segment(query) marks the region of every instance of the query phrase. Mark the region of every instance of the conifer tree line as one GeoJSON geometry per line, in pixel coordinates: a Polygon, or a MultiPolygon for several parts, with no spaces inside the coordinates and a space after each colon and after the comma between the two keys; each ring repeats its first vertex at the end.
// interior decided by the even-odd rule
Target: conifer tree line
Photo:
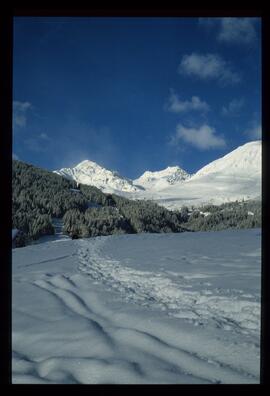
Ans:
{"type": "Polygon", "coordinates": [[[54,233],[54,228],[52,222],[53,218],[63,218],[64,232],[73,237],[83,237],[126,233],[149,232],[182,232],[180,213],[174,213],[149,201],[134,201],[112,194],[105,194],[94,186],[79,185],[79,193],[71,190],[76,190],[76,182],[66,179],[59,175],[13,159],[12,200],[12,228],[18,228],[25,236],[25,242],[37,239],[43,235],[49,235],[54,233]],[[91,207],[93,203],[96,207],[91,207]]]}
{"type": "Polygon", "coordinates": [[[76,183],[67,180],[51,172],[27,164],[20,161],[13,160],[12,169],[12,228],[17,228],[25,235],[26,241],[30,240],[37,239],[42,235],[54,234],[54,228],[52,224],[52,217],[62,217],[67,210],[74,208],[82,210],[87,208],[88,203],[86,198],[81,195],[73,193],[70,188],[76,188],[76,183]]]}
{"type": "MultiPolygon", "coordinates": [[[[257,200],[250,200],[248,201],[224,203],[220,205],[206,205],[196,209],[192,210],[190,216],[186,217],[185,227],[191,231],[217,231],[229,228],[239,229],[254,228],[261,228],[261,201],[257,200]]],[[[186,212],[188,212],[188,208],[181,208],[186,212]]]]}
{"type": "Polygon", "coordinates": [[[168,232],[197,231],[219,230],[227,228],[249,228],[261,226],[261,203],[255,201],[230,203],[221,205],[208,205],[197,209],[184,207],[177,211],[171,211],[151,201],[143,200],[132,200],[112,194],[106,194],[94,186],[80,185],[77,190],[77,183],[56,174],[13,159],[12,177],[12,227],[21,231],[15,246],[23,246],[32,240],[38,239],[40,236],[54,234],[53,218],[63,218],[63,231],[68,235],[76,238],[128,233],[134,233],[149,232],[153,233],[168,232]],[[200,212],[209,212],[207,217],[200,212]]]}

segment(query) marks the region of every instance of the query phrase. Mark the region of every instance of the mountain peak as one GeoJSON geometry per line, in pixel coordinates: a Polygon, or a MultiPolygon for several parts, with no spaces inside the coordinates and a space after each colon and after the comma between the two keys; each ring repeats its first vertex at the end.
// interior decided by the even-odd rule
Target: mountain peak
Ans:
{"type": "Polygon", "coordinates": [[[189,174],[178,166],[169,166],[163,170],[157,171],[146,171],[137,179],[133,181],[137,185],[143,186],[144,188],[157,189],[165,188],[165,187],[176,183],[181,182],[189,178],[190,176],[189,174]]]}
{"type": "Polygon", "coordinates": [[[250,177],[256,174],[261,174],[261,141],[259,140],[257,141],[252,141],[238,147],[229,153],[222,157],[208,164],[199,170],[192,178],[197,178],[206,175],[211,174],[234,175],[234,174],[250,177]]]}
{"type": "Polygon", "coordinates": [[[173,196],[171,205],[183,205],[189,196],[191,204],[204,200],[207,201],[212,200],[237,199],[242,196],[246,197],[251,196],[259,196],[260,192],[258,187],[261,179],[261,140],[247,142],[220,158],[210,163],[191,175],[177,165],[169,166],[164,169],[157,171],[146,171],[138,178],[133,181],[120,175],[118,172],[107,169],[90,160],[86,159],[73,168],[64,168],[54,172],[63,176],[81,183],[95,186],[105,192],[110,193],[115,193],[119,195],[127,195],[132,198],[147,197],[151,196],[151,199],[164,196],[168,204],[170,195],[173,196]]]}
{"type": "Polygon", "coordinates": [[[85,160],[84,160],[75,166],[76,168],[88,165],[97,165],[98,167],[98,164],[93,161],[87,159],[85,160]]]}
{"type": "Polygon", "coordinates": [[[262,142],[261,140],[255,140],[257,141],[252,141],[248,142],[241,146],[238,147],[250,146],[254,146],[258,145],[256,146],[261,146],[262,142]]]}
{"type": "Polygon", "coordinates": [[[84,160],[75,166],[74,168],[79,169],[102,169],[109,170],[104,167],[103,167],[97,163],[93,161],[87,159],[85,160],[84,160]]]}
{"type": "Polygon", "coordinates": [[[109,170],[99,165],[95,162],[90,160],[84,160],[72,168],[63,168],[54,172],[65,177],[76,181],[79,183],[95,186],[105,192],[110,193],[122,191],[125,192],[136,192],[138,189],[134,186],[131,180],[122,176],[118,174],[118,172],[109,170]]]}

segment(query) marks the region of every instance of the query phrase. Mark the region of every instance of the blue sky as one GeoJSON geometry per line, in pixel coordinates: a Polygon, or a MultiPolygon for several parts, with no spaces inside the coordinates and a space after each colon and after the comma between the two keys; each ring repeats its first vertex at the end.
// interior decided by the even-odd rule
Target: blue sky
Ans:
{"type": "Polygon", "coordinates": [[[248,141],[261,139],[261,43],[259,18],[93,18],[15,17],[14,22],[13,88],[13,157],[50,170],[73,166],[85,159],[93,160],[105,167],[119,171],[125,177],[136,178],[146,170],[160,170],[170,166],[177,165],[192,173],[211,161],[222,156],[248,141]]]}

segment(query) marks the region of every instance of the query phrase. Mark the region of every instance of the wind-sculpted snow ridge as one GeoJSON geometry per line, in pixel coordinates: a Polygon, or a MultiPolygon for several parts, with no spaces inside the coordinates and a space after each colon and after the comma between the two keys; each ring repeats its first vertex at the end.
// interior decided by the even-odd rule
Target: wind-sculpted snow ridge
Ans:
{"type": "Polygon", "coordinates": [[[233,232],[130,235],[100,237],[82,240],[63,240],[60,235],[49,241],[45,238],[37,244],[13,250],[12,323],[12,383],[141,384],[172,384],[259,383],[260,365],[259,316],[260,286],[260,230],[253,229],[233,232]]]}
{"type": "MultiPolygon", "coordinates": [[[[172,316],[191,320],[196,325],[201,325],[208,322],[212,322],[218,327],[242,333],[253,332],[259,335],[260,327],[260,303],[252,300],[243,298],[242,291],[223,290],[220,288],[211,289],[207,287],[199,291],[192,291],[192,283],[190,280],[198,278],[211,278],[210,274],[199,274],[182,276],[176,273],[173,280],[165,276],[163,272],[140,271],[125,266],[118,261],[107,257],[102,254],[102,246],[107,242],[103,239],[99,239],[92,243],[88,241],[80,241],[79,257],[80,261],[79,270],[88,275],[93,279],[102,283],[121,294],[122,298],[127,302],[131,301],[147,307],[159,308],[172,316]]],[[[206,286],[211,285],[211,283],[204,282],[206,286]]]]}

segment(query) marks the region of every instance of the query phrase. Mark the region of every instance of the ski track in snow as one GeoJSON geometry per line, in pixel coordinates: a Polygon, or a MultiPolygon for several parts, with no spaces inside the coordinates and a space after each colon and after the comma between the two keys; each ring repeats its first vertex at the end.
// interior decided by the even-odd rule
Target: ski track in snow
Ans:
{"type": "MultiPolygon", "coordinates": [[[[100,237],[79,241],[63,240],[61,244],[51,241],[13,250],[13,332],[12,336],[13,358],[12,363],[13,383],[80,383],[84,384],[121,383],[178,383],[182,384],[227,383],[259,383],[259,296],[251,291],[213,287],[213,272],[204,270],[192,272],[174,271],[167,267],[162,271],[150,266],[148,271],[125,265],[129,260],[117,260],[111,246],[126,244],[131,255],[134,236],[114,237],[100,237]]],[[[157,252],[153,259],[184,262],[190,260],[196,265],[196,255],[176,255],[171,252],[161,258],[161,241],[169,241],[169,237],[178,244],[183,236],[179,235],[165,235],[144,237],[146,245],[152,244],[157,252]]],[[[259,259],[260,250],[252,248],[246,252],[242,246],[240,256],[249,260],[259,259]]],[[[201,254],[200,261],[211,261],[210,256],[201,254]]],[[[194,234],[188,234],[188,238],[200,239],[194,234]]],[[[227,274],[220,271],[221,278],[227,274]]],[[[221,257],[216,257],[217,266],[221,257]]],[[[221,238],[229,234],[219,234],[221,238]]]]}
{"type": "MultiPolygon", "coordinates": [[[[232,296],[231,293],[226,297],[223,290],[214,290],[217,295],[210,289],[206,288],[201,291],[195,291],[185,290],[192,287],[189,277],[177,276],[179,274],[171,272],[172,275],[176,275],[176,279],[173,282],[170,278],[164,277],[164,273],[158,273],[146,271],[140,271],[124,266],[118,261],[107,257],[102,254],[102,246],[106,243],[104,239],[99,239],[92,243],[88,241],[80,241],[79,258],[80,261],[79,270],[89,276],[94,280],[102,283],[121,294],[123,300],[136,303],[148,307],[157,307],[175,317],[190,319],[197,325],[201,325],[206,322],[214,322],[217,327],[222,327],[227,330],[232,330],[243,333],[252,332],[259,333],[260,329],[260,303],[244,299],[240,291],[238,295],[232,296]]],[[[211,278],[211,275],[203,274],[194,275],[190,279],[205,277],[211,278]]],[[[252,298],[253,296],[245,295],[252,298]]]]}

